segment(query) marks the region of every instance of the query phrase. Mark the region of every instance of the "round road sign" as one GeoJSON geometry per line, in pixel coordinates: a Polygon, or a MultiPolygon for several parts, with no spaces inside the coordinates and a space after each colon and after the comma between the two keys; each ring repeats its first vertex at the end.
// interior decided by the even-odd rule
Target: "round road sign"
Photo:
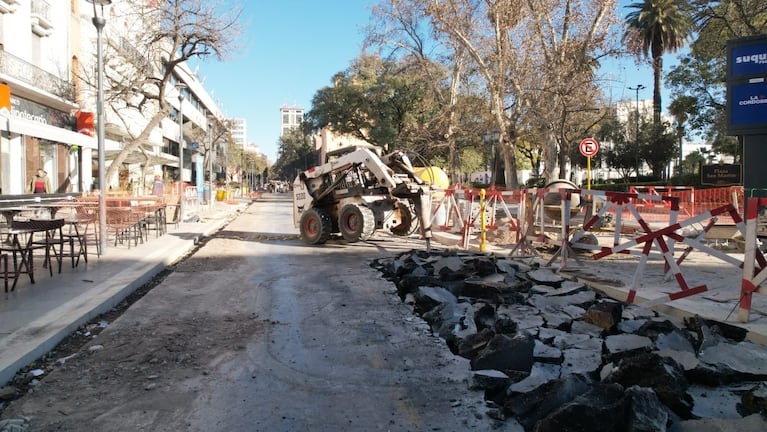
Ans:
{"type": "Polygon", "coordinates": [[[599,149],[599,145],[595,138],[586,138],[581,141],[579,145],[579,149],[582,155],[587,157],[591,157],[597,154],[599,149]]]}

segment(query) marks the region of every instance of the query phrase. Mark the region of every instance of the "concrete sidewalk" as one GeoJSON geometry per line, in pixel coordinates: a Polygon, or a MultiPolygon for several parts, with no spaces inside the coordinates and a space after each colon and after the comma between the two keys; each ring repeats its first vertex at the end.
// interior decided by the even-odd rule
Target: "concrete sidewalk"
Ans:
{"type": "Polygon", "coordinates": [[[217,231],[251,203],[250,198],[225,202],[213,202],[211,206],[201,206],[198,212],[189,212],[200,217],[198,222],[182,222],[177,226],[169,224],[167,233],[160,237],[150,232],[148,242],[130,247],[109,243],[105,254],[100,257],[91,252],[87,265],[81,258],[79,267],[72,269],[70,260],[65,258],[62,267],[62,273],[50,276],[45,269],[36,267],[34,284],[29,283],[29,278],[25,275],[20,276],[18,284],[14,292],[5,293],[0,306],[0,387],[9,382],[18,371],[50,350],[80,326],[97,316],[111,309],[136,289],[149,281],[168,266],[193,249],[199,236],[207,236],[217,231]]]}

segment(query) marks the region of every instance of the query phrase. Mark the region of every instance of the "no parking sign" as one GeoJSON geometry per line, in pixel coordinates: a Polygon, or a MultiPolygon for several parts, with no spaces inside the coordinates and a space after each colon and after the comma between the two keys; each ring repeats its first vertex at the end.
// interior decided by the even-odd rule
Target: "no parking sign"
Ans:
{"type": "Polygon", "coordinates": [[[599,145],[596,139],[590,137],[582,140],[579,145],[579,149],[582,155],[587,157],[587,189],[590,189],[591,171],[591,157],[597,154],[599,149],[599,145]]]}
{"type": "Polygon", "coordinates": [[[579,145],[579,149],[582,155],[588,157],[592,157],[597,154],[599,149],[599,145],[597,141],[593,138],[586,138],[581,141],[579,145]]]}

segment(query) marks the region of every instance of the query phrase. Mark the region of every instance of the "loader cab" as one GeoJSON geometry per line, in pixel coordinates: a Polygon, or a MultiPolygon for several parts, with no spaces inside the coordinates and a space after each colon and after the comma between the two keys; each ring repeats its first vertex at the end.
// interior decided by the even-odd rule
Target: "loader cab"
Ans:
{"type": "Polygon", "coordinates": [[[325,164],[333,161],[344,155],[351,153],[360,149],[367,149],[371,151],[380,157],[384,153],[381,147],[371,144],[358,144],[350,146],[342,147],[338,149],[327,152],[325,158],[325,164]]]}

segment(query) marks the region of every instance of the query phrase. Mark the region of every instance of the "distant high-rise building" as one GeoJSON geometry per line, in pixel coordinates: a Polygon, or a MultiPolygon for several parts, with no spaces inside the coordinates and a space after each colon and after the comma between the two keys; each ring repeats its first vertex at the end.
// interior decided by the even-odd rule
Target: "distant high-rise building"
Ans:
{"type": "Polygon", "coordinates": [[[295,107],[282,106],[280,109],[281,119],[281,136],[285,135],[289,130],[297,128],[303,123],[304,115],[304,109],[295,107]]]}
{"type": "Polygon", "coordinates": [[[244,149],[247,143],[246,124],[246,120],[242,118],[234,118],[230,119],[231,127],[231,134],[234,141],[240,148],[244,149]]]}

